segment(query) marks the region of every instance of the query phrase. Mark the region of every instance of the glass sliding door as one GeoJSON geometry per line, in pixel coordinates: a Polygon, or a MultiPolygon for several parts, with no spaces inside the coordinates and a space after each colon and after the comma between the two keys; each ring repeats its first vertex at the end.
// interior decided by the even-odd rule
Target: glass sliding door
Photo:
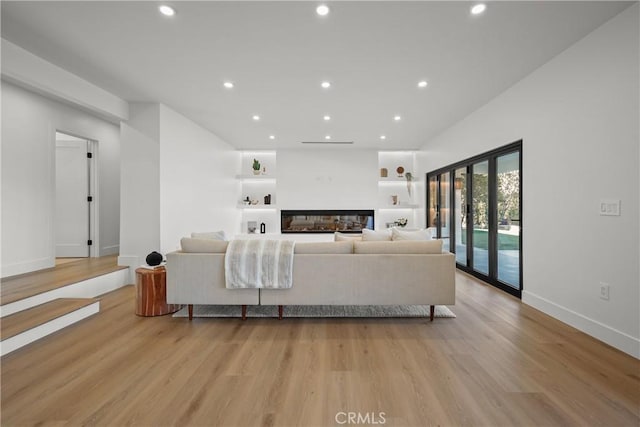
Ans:
{"type": "Polygon", "coordinates": [[[443,250],[455,253],[456,267],[520,298],[522,289],[522,218],[521,211],[522,189],[522,140],[517,142],[434,171],[427,174],[427,225],[437,229],[437,237],[443,240],[443,250]]]}
{"type": "Polygon", "coordinates": [[[467,167],[456,169],[454,173],[454,222],[455,226],[454,233],[456,262],[462,265],[467,265],[467,213],[468,209],[467,192],[467,167]]]}
{"type": "Polygon", "coordinates": [[[440,175],[439,195],[440,199],[438,221],[439,219],[439,238],[443,240],[443,251],[451,251],[450,238],[451,227],[450,222],[451,207],[450,198],[450,173],[447,172],[440,175]]]}
{"type": "Polygon", "coordinates": [[[498,280],[516,288],[520,286],[520,152],[514,152],[497,157],[497,228],[497,276],[498,280]]]}
{"type": "Polygon", "coordinates": [[[429,196],[427,200],[428,205],[427,208],[427,227],[438,227],[437,219],[438,201],[438,181],[437,176],[431,176],[428,180],[428,190],[429,196]]]}
{"type": "Polygon", "coordinates": [[[472,165],[472,198],[471,202],[472,220],[472,237],[473,259],[472,268],[480,273],[489,274],[489,161],[484,161],[472,165]]]}

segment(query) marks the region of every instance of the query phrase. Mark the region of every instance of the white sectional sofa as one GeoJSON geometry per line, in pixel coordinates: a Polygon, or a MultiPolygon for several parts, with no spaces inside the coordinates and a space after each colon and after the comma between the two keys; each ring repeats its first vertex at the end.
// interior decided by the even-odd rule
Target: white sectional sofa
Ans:
{"type": "Polygon", "coordinates": [[[193,305],[238,305],[242,307],[242,317],[246,318],[246,305],[279,305],[281,318],[284,305],[430,305],[432,321],[434,305],[455,305],[455,259],[452,253],[442,253],[442,242],[438,240],[418,241],[350,241],[307,243],[296,243],[294,252],[293,285],[290,289],[226,289],[225,282],[224,259],[227,242],[184,238],[182,242],[182,250],[167,254],[167,303],[188,305],[191,319],[193,305]]]}

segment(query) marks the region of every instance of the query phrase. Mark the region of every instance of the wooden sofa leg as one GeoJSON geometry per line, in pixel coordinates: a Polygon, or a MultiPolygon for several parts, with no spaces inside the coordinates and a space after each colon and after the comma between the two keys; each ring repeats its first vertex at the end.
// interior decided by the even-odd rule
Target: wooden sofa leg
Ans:
{"type": "Polygon", "coordinates": [[[188,315],[190,322],[193,318],[193,304],[189,304],[188,307],[188,315]]]}
{"type": "Polygon", "coordinates": [[[435,306],[434,305],[430,305],[430,321],[432,322],[434,319],[435,310],[435,306]]]}
{"type": "Polygon", "coordinates": [[[279,305],[278,308],[278,316],[279,320],[282,320],[283,318],[283,305],[279,305]]]}
{"type": "Polygon", "coordinates": [[[242,320],[246,320],[247,316],[246,317],[247,309],[247,305],[242,305],[242,320]]]}

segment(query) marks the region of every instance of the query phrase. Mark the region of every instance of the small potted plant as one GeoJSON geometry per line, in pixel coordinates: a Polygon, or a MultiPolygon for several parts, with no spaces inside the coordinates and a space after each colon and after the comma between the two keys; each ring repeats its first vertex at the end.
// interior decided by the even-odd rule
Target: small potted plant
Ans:
{"type": "Polygon", "coordinates": [[[256,159],[254,157],[252,167],[254,176],[255,175],[259,175],[261,171],[261,166],[260,162],[256,159]]]}

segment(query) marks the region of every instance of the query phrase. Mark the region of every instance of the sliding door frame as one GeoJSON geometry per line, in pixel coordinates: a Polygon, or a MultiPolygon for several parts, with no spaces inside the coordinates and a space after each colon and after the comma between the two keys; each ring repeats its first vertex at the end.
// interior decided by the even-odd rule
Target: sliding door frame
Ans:
{"type": "MultiPolygon", "coordinates": [[[[456,262],[457,268],[494,286],[521,299],[523,287],[523,241],[524,237],[523,216],[523,179],[522,162],[523,156],[522,139],[512,143],[435,170],[426,174],[426,183],[435,175],[437,184],[436,192],[437,198],[437,237],[441,238],[440,216],[441,212],[440,206],[441,174],[449,172],[449,181],[448,185],[449,197],[449,249],[453,254],[457,250],[455,242],[455,170],[465,168],[467,177],[465,181],[467,198],[465,206],[460,208],[465,210],[467,227],[466,232],[466,243],[467,265],[456,262]],[[519,240],[519,288],[498,280],[498,222],[497,213],[498,199],[497,176],[497,159],[502,156],[517,152],[519,153],[519,240]],[[488,238],[488,248],[489,254],[488,275],[474,270],[473,237],[473,209],[472,205],[473,195],[473,165],[488,160],[488,203],[489,207],[488,218],[489,225],[488,238]]],[[[430,191],[430,186],[426,185],[426,200],[429,201],[430,191]]],[[[428,224],[428,208],[426,220],[428,224]]]]}

